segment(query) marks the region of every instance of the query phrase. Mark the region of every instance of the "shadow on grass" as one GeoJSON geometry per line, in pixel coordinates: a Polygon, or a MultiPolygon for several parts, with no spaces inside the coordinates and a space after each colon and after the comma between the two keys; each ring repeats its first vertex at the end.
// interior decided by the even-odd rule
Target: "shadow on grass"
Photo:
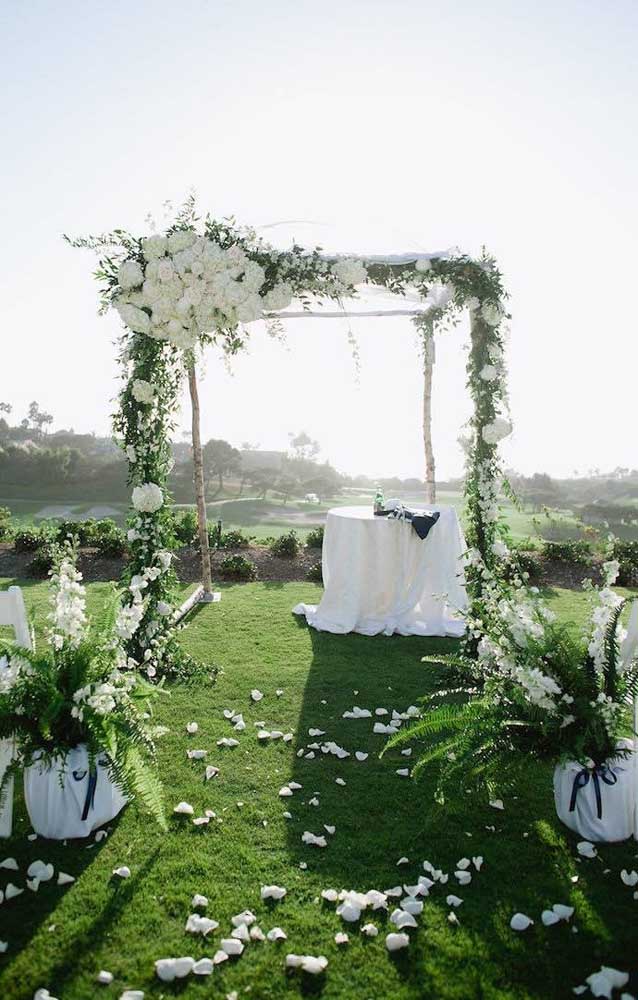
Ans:
{"type": "MultiPolygon", "coordinates": [[[[574,836],[559,823],[554,810],[550,766],[533,764],[517,796],[506,798],[503,812],[490,807],[486,797],[460,788],[454,800],[441,805],[434,800],[436,774],[427,769],[418,782],[396,773],[413,762],[397,749],[378,759],[388,737],[371,733],[375,721],[388,721],[388,716],[375,717],[377,707],[401,712],[425,694],[450,686],[444,667],[421,663],[421,656],[453,651],[458,644],[453,640],[392,637],[337,636],[309,629],[313,655],[299,719],[295,752],[332,739],[352,755],[341,760],[316,748],[314,760],[295,755],[291,778],[304,786],[285,802],[293,817],[287,827],[289,852],[296,863],[305,862],[327,888],[361,890],[416,883],[426,860],[450,874],[448,884],[432,888],[416,933],[422,946],[396,958],[406,980],[419,982],[424,951],[435,946],[443,962],[463,961],[467,981],[477,984],[472,996],[482,996],[508,968],[514,990],[529,990],[520,996],[564,997],[566,984],[576,986],[603,962],[625,969],[634,949],[630,895],[618,884],[611,895],[600,862],[578,863],[574,836]],[[545,929],[540,919],[541,911],[561,902],[576,906],[577,935],[567,924],[545,929]],[[461,857],[483,856],[484,868],[473,872],[472,885],[461,888],[453,874],[461,857]],[[519,910],[536,920],[524,940],[509,929],[510,917],[519,910]],[[451,893],[465,900],[457,913],[462,927],[450,929],[446,896],[451,893]],[[325,850],[301,843],[304,830],[328,838],[325,850]],[[372,711],[372,718],[349,720],[341,716],[355,705],[372,711]],[[370,754],[364,762],[356,761],[355,750],[370,754]],[[310,736],[309,729],[325,730],[325,736],[310,736]],[[537,947],[529,948],[529,937],[537,939],[537,947]],[[323,824],[337,828],[332,837],[323,824]],[[404,856],[409,863],[396,866],[404,856]]],[[[632,844],[602,846],[615,871],[632,864],[632,844]]],[[[362,918],[380,925],[379,912],[368,911],[362,918]]],[[[396,929],[382,916],[381,933],[396,929]]],[[[344,930],[358,932],[358,925],[344,925],[344,930]]],[[[297,619],[298,627],[308,627],[303,619],[297,619]]]]}

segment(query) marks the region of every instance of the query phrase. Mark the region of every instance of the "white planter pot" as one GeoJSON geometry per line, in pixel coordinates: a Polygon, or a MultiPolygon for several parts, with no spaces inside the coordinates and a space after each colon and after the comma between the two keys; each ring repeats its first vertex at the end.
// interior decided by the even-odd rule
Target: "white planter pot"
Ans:
{"type": "Polygon", "coordinates": [[[96,760],[96,771],[92,776],[89,772],[88,752],[83,744],[69,751],[65,760],[60,759],[49,767],[37,761],[24,770],[24,787],[26,804],[33,828],[41,836],[52,839],[76,838],[89,836],[91,832],[114,818],[126,804],[127,799],[118,786],[113,783],[108,773],[108,763],[104,755],[99,755],[96,760]]]}
{"type": "Polygon", "coordinates": [[[595,768],[585,768],[582,764],[572,761],[556,767],[554,773],[554,795],[557,814],[563,823],[585,839],[592,842],[616,842],[629,838],[634,832],[636,801],[636,765],[634,753],[626,757],[610,759],[605,765],[595,768]]]}

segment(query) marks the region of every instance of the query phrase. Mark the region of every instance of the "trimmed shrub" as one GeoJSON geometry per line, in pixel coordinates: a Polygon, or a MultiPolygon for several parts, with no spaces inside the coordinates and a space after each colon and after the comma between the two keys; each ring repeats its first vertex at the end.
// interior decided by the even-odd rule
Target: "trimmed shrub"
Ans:
{"type": "Polygon", "coordinates": [[[196,512],[191,509],[177,511],[173,515],[173,531],[176,541],[183,545],[194,545],[198,540],[198,524],[196,512]]]}
{"type": "Polygon", "coordinates": [[[616,539],[613,544],[612,551],[612,557],[618,560],[620,565],[617,581],[621,586],[638,586],[638,541],[627,541],[616,539]]]}
{"type": "Polygon", "coordinates": [[[221,539],[220,548],[227,549],[244,548],[250,545],[251,538],[240,529],[234,529],[226,532],[222,533],[221,539]]]}
{"type": "Polygon", "coordinates": [[[247,581],[253,580],[257,578],[257,567],[255,563],[241,555],[228,555],[223,558],[219,566],[219,572],[221,576],[227,579],[231,579],[247,581]]]}
{"type": "Polygon", "coordinates": [[[8,540],[12,536],[11,515],[11,511],[5,507],[0,507],[0,541],[8,540]]]}
{"type": "Polygon", "coordinates": [[[311,566],[308,571],[306,575],[306,579],[312,582],[323,584],[322,566],[322,562],[318,561],[311,566]]]}
{"type": "Polygon", "coordinates": [[[32,552],[37,550],[44,540],[43,534],[40,528],[26,528],[15,533],[14,540],[14,547],[16,552],[32,552]]]}
{"type": "Polygon", "coordinates": [[[561,542],[547,541],[544,542],[542,552],[545,559],[554,560],[582,566],[590,565],[592,561],[592,551],[590,545],[584,541],[581,540],[577,541],[565,541],[561,542]]]}
{"type": "Polygon", "coordinates": [[[125,534],[114,524],[110,530],[105,530],[99,534],[95,541],[95,545],[100,556],[107,558],[119,558],[126,552],[127,544],[125,534]]]}
{"type": "Polygon", "coordinates": [[[29,575],[36,577],[44,577],[49,574],[60,557],[62,550],[61,546],[55,541],[48,539],[37,548],[33,557],[27,565],[26,569],[29,575]]]}
{"type": "Polygon", "coordinates": [[[300,543],[297,533],[294,529],[276,538],[270,545],[270,549],[273,554],[279,557],[290,558],[296,557],[299,551],[300,543]]]}
{"type": "Polygon", "coordinates": [[[310,548],[322,549],[324,536],[324,526],[322,525],[314,528],[309,531],[306,538],[306,545],[310,548]]]}

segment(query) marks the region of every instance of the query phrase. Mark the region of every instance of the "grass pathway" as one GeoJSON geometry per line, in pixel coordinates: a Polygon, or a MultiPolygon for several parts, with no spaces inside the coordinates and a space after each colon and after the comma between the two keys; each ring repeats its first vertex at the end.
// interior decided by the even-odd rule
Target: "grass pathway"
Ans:
{"type": "MultiPolygon", "coordinates": [[[[208,807],[222,820],[196,829],[187,817],[172,816],[165,836],[132,804],[100,844],[27,841],[28,819],[19,804],[14,838],[0,846],[0,857],[15,856],[21,872],[0,871],[0,884],[24,885],[26,865],[38,857],[77,877],[67,889],[49,883],[0,905],[0,938],[10,943],[0,962],[1,1000],[30,1000],[39,986],[61,1000],[119,998],[125,987],[143,990],[146,997],[223,998],[230,994],[264,1000],[315,994],[329,1000],[520,998],[563,998],[604,962],[627,970],[636,958],[636,903],[618,876],[621,868],[637,868],[635,843],[600,848],[600,860],[579,862],[573,837],[558,823],[553,810],[550,769],[535,769],[518,799],[506,800],[504,812],[496,812],[482,799],[460,792],[458,803],[444,808],[433,803],[431,782],[414,783],[394,773],[407,762],[398,752],[378,761],[384,737],[371,734],[373,720],[343,720],[342,713],[353,706],[403,710],[442,678],[419,661],[422,654],[449,647],[445,640],[326,635],[313,632],[289,613],[293,604],[318,598],[313,584],[255,584],[224,587],[222,603],[201,609],[183,634],[188,650],[223,669],[215,686],[174,687],[157,714],[171,731],[159,744],[168,809],[182,799],[192,803],[198,816],[208,807]],[[319,894],[325,888],[382,889],[416,881],[425,859],[452,873],[459,858],[481,854],[486,861],[469,886],[459,888],[453,876],[428,897],[409,949],[390,958],[384,946],[387,916],[365,915],[381,929],[378,938],[364,938],[357,925],[345,925],[319,894]],[[281,925],[289,940],[248,944],[243,955],[216,968],[212,976],[163,985],[154,975],[154,960],[179,955],[212,956],[231,928],[230,917],[251,908],[264,932],[281,925]],[[208,896],[207,914],[221,924],[207,942],[183,932],[195,892],[208,896]],[[314,726],[353,753],[345,761],[319,752],[312,761],[297,757],[297,750],[314,741],[307,731],[314,726]],[[315,980],[284,971],[284,957],[289,952],[327,956],[328,972],[315,980]],[[558,901],[577,907],[572,924],[543,928],[540,912],[558,901]],[[219,750],[216,740],[234,734],[222,710],[242,712],[248,725],[234,750],[219,750]],[[295,735],[291,744],[257,741],[256,721],[295,735]],[[323,824],[337,827],[325,850],[303,846],[302,832],[324,833],[323,824]],[[285,886],[289,893],[281,903],[262,903],[259,888],[265,882],[285,886]],[[519,909],[537,921],[524,935],[511,932],[508,919],[519,909]],[[457,912],[460,926],[450,925],[445,897],[451,891],[465,900],[457,912]],[[291,779],[304,785],[292,798],[279,799],[278,789],[291,779]],[[102,968],[115,974],[113,986],[97,986],[96,974],[102,968]],[[115,882],[110,872],[122,864],[131,868],[130,880],[115,882]],[[188,761],[188,748],[208,749],[207,761],[188,761]],[[220,767],[218,778],[204,782],[205,763],[220,767]],[[333,935],[344,929],[351,943],[337,948],[333,935]],[[258,705],[249,701],[252,687],[265,692],[258,705]],[[200,723],[196,737],[185,733],[188,721],[200,723]],[[354,750],[370,753],[366,762],[355,761],[354,750]],[[398,869],[402,855],[411,861],[398,869]]],[[[582,596],[559,591],[551,599],[557,609],[573,618],[583,613],[582,596]]],[[[26,599],[42,621],[47,594],[42,583],[25,586],[26,599]]],[[[98,609],[107,585],[89,586],[90,605],[98,609]]]]}

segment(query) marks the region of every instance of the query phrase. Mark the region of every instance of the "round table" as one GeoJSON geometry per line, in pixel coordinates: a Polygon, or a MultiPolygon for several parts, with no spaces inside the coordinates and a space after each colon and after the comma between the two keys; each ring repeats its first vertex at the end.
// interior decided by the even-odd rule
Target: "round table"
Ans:
{"type": "Polygon", "coordinates": [[[437,510],[441,515],[424,540],[420,539],[410,522],[373,514],[371,507],[345,506],[331,509],[328,513],[324,536],[322,559],[324,594],[318,606],[299,604],[292,611],[297,614],[304,614],[309,624],[316,629],[341,634],[356,632],[367,635],[386,634],[459,637],[465,632],[461,613],[467,606],[467,597],[463,581],[462,558],[466,545],[455,509],[447,506],[427,507],[428,512],[437,510]]]}

